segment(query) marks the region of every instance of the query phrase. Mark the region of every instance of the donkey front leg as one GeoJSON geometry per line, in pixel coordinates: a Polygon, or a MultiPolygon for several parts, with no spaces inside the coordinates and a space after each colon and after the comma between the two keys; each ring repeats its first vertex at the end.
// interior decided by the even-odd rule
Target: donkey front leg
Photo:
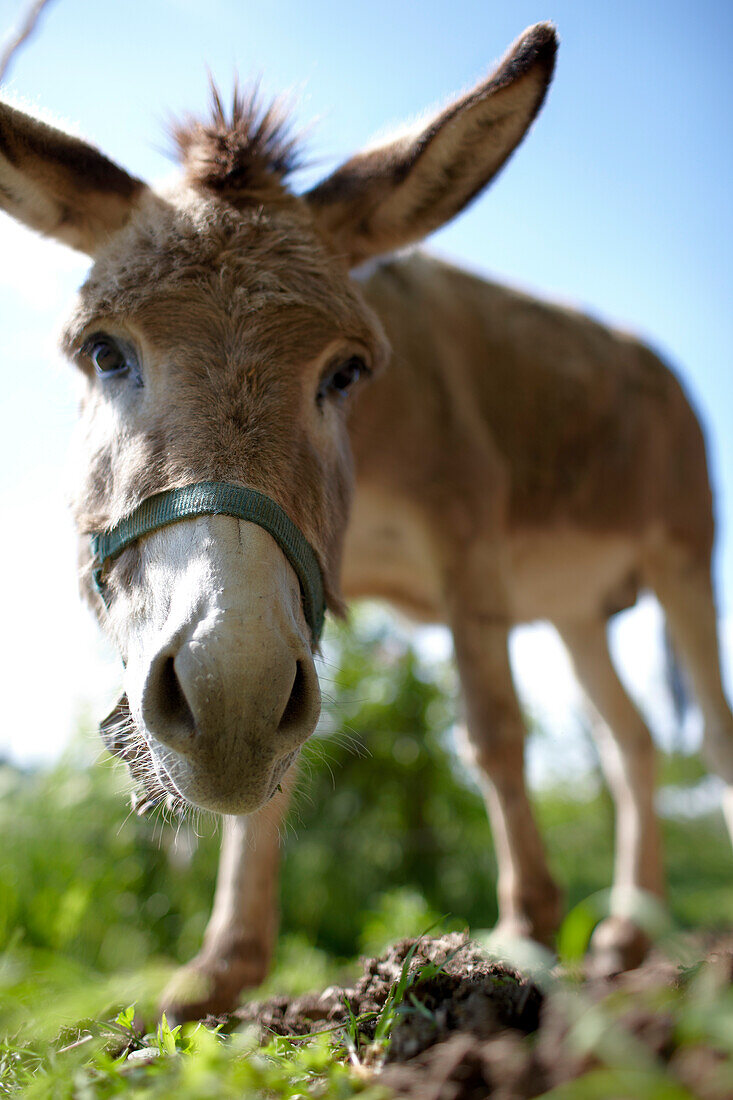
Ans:
{"type": "Polygon", "coordinates": [[[236,1007],[242,989],[259,985],[267,975],[278,929],[278,887],[280,826],[288,805],[288,794],[284,787],[267,806],[252,816],[225,817],[214,905],[204,936],[202,950],[192,961],[176,973],[164,993],[160,1007],[170,1021],[182,1022],[230,1012],[236,1007]]]}
{"type": "Polygon", "coordinates": [[[525,789],[523,749],[525,729],[512,678],[508,655],[508,625],[474,611],[454,615],[452,625],[457,660],[465,701],[468,735],[488,809],[497,857],[499,922],[497,932],[500,938],[528,937],[546,944],[551,942],[561,919],[561,894],[548,870],[544,850],[525,789]]]}

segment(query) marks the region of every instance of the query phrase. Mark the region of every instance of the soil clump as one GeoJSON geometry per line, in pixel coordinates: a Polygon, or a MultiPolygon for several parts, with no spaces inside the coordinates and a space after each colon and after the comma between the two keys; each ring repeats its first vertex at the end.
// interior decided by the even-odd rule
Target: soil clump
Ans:
{"type": "Polygon", "coordinates": [[[723,1052],[684,1037],[680,1022],[681,1000],[674,995],[696,981],[706,990],[729,995],[733,979],[733,937],[699,946],[698,962],[686,968],[657,952],[637,969],[609,980],[571,981],[565,976],[545,975],[542,984],[491,957],[464,936],[456,933],[440,937],[402,940],[381,956],[364,960],[362,975],[353,987],[332,986],[321,993],[249,1002],[240,1008],[228,1024],[257,1023],[264,1035],[303,1036],[341,1027],[349,1031],[350,1015],[357,1019],[356,1055],[373,1078],[407,1100],[528,1100],[584,1075],[617,1073],[620,1095],[640,1095],[631,1078],[636,1072],[667,1080],[705,1100],[725,1100],[733,1094],[732,1069],[723,1052]],[[380,1019],[394,1006],[394,991],[401,981],[406,987],[386,1046],[374,1042],[380,1019]]]}

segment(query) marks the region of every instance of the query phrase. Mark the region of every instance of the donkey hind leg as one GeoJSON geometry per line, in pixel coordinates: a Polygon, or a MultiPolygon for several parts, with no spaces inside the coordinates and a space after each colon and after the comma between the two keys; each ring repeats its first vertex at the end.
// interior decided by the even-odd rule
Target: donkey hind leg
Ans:
{"type": "Polygon", "coordinates": [[[570,653],[577,677],[587,697],[594,718],[593,729],[603,768],[615,805],[615,863],[610,915],[597,927],[591,942],[590,970],[597,975],[615,973],[639,965],[649,945],[648,938],[633,918],[634,907],[643,904],[642,892],[659,896],[663,895],[663,873],[659,829],[654,807],[655,751],[650,733],[641,715],[621,684],[610,658],[604,620],[557,623],[560,634],[570,653]]]}
{"type": "Polygon", "coordinates": [[[283,791],[277,794],[265,808],[250,816],[225,818],[214,905],[204,936],[203,948],[192,961],[175,973],[164,994],[160,1006],[169,1021],[182,1022],[230,1012],[235,1008],[242,989],[259,985],[267,975],[278,928],[277,889],[278,885],[280,825],[287,809],[288,795],[283,784],[283,791]]]}
{"type": "Polygon", "coordinates": [[[664,610],[672,640],[690,677],[694,694],[702,713],[704,726],[702,754],[711,770],[724,780],[723,810],[730,835],[733,842],[733,715],[723,689],[715,603],[709,563],[682,552],[670,552],[658,555],[647,566],[650,582],[664,610]]]}
{"type": "Polygon", "coordinates": [[[512,678],[507,649],[508,627],[481,621],[481,617],[462,617],[452,623],[456,655],[466,707],[468,739],[472,761],[477,767],[488,810],[497,858],[499,923],[496,930],[496,939],[507,940],[520,936],[550,944],[561,919],[561,894],[548,870],[544,851],[525,788],[523,751],[525,729],[512,678]]]}

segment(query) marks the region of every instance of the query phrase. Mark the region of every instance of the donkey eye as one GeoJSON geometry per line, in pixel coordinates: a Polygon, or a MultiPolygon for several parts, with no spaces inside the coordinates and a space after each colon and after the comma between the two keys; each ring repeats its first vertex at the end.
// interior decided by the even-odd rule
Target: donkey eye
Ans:
{"type": "Polygon", "coordinates": [[[326,375],[322,381],[318,391],[318,402],[322,402],[327,395],[333,394],[342,399],[364,373],[368,373],[368,368],[361,358],[354,356],[340,364],[326,375]]]}
{"type": "Polygon", "coordinates": [[[124,373],[129,370],[129,363],[125,354],[111,338],[93,338],[88,347],[88,353],[94,365],[97,375],[101,377],[107,377],[124,373]]]}

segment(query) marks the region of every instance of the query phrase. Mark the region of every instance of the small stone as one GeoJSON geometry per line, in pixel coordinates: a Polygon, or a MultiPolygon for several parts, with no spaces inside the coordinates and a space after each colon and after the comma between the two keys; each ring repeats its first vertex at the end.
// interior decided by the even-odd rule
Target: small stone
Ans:
{"type": "Polygon", "coordinates": [[[129,1063],[136,1063],[145,1064],[151,1062],[160,1057],[161,1052],[158,1048],[150,1047],[145,1047],[132,1051],[127,1055],[126,1061],[129,1063]]]}

